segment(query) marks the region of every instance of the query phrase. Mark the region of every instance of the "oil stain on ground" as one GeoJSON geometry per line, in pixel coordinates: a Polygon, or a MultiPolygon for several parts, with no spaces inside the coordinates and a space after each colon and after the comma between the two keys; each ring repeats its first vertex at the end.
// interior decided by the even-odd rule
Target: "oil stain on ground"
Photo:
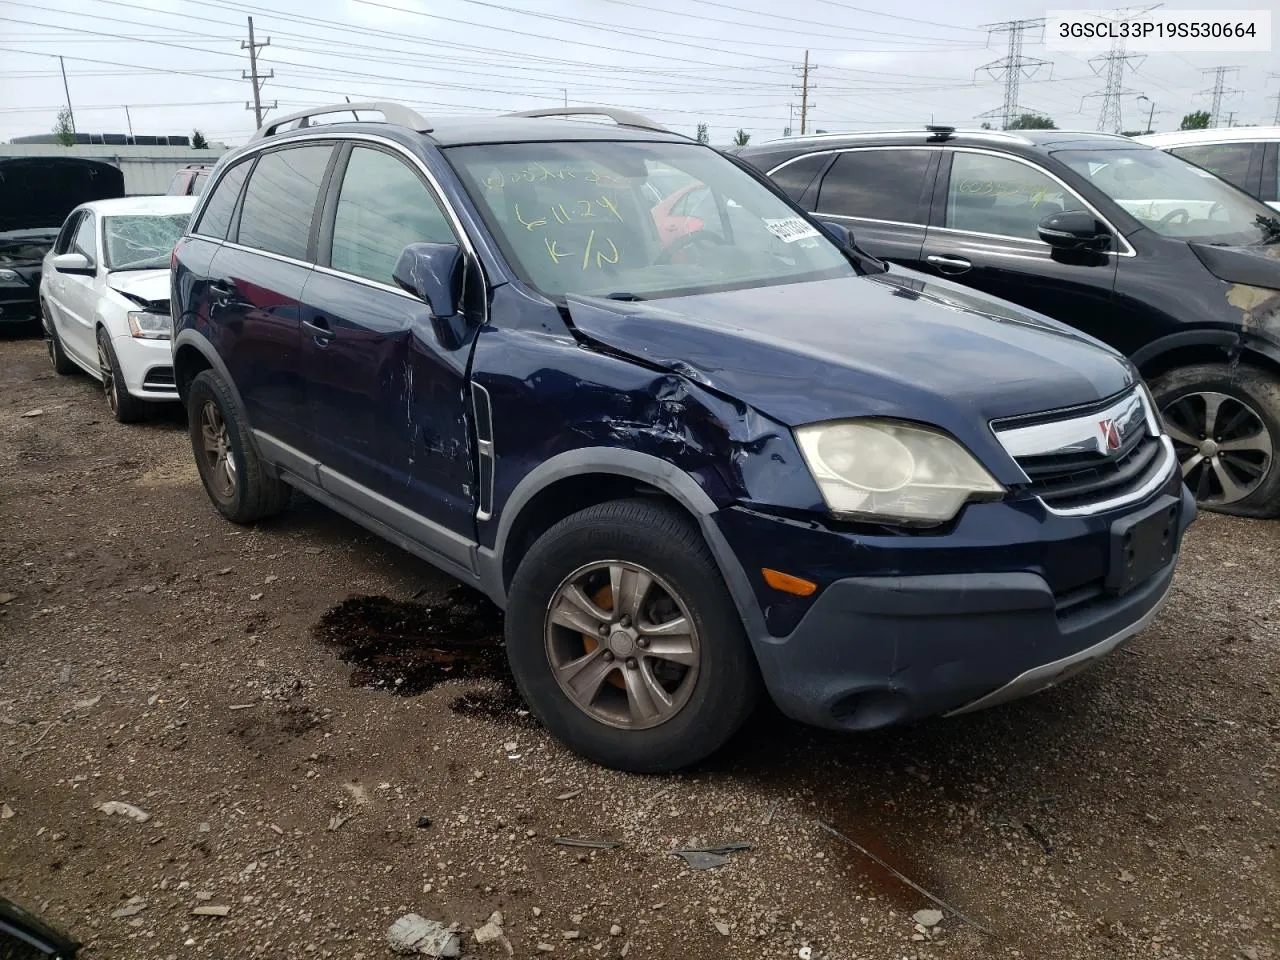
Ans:
{"type": "Polygon", "coordinates": [[[336,649],[341,660],[353,666],[351,685],[386,690],[398,695],[415,695],[446,681],[485,681],[497,689],[467,692],[453,699],[450,705],[456,712],[527,726],[536,725],[516,690],[506,661],[502,613],[481,593],[459,585],[438,600],[423,602],[393,600],[384,596],[361,596],[349,598],[327,611],[312,630],[315,638],[336,649]]]}

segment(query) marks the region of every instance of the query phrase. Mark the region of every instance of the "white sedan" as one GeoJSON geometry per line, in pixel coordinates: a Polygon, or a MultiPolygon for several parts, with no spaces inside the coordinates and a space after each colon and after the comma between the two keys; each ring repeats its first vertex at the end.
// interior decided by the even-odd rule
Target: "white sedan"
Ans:
{"type": "Polygon", "coordinates": [[[112,199],[85,203],[70,213],[43,264],[40,291],[40,306],[50,359],[58,374],[72,373],[78,366],[102,383],[109,408],[119,422],[132,422],[144,417],[149,402],[178,400],[172,368],[169,269],[172,250],[184,231],[198,198],[192,195],[112,199]]]}

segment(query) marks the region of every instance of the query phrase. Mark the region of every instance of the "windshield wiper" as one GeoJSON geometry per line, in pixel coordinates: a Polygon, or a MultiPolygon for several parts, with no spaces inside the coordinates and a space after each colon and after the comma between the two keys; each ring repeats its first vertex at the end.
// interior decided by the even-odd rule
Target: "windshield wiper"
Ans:
{"type": "Polygon", "coordinates": [[[606,299],[618,301],[635,302],[641,302],[644,298],[629,292],[615,292],[606,295],[606,299]]]}
{"type": "Polygon", "coordinates": [[[1258,214],[1255,219],[1255,224],[1264,230],[1267,234],[1267,238],[1263,243],[1270,243],[1280,239],[1280,218],[1273,216],[1258,214]]]}

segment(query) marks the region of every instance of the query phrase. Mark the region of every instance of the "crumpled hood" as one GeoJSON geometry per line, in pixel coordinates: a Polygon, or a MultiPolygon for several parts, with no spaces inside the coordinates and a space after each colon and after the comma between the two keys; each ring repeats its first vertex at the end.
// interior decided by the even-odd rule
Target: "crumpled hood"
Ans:
{"type": "Polygon", "coordinates": [[[1050,319],[949,282],[895,267],[885,274],[638,302],[568,296],[568,307],[574,328],[597,343],[729,395],[790,426],[846,417],[881,416],[930,422],[959,436],[979,433],[990,439],[989,420],[1088,403],[1120,392],[1134,382],[1133,368],[1123,357],[1092,339],[1050,319]]]}
{"type": "Polygon", "coordinates": [[[166,269],[128,271],[108,274],[106,281],[108,286],[142,306],[148,307],[159,312],[167,312],[170,295],[170,272],[166,269]]]}
{"type": "Polygon", "coordinates": [[[1227,246],[1190,242],[1188,245],[1210,273],[1224,281],[1275,290],[1280,289],[1280,242],[1262,246],[1227,246]]]}

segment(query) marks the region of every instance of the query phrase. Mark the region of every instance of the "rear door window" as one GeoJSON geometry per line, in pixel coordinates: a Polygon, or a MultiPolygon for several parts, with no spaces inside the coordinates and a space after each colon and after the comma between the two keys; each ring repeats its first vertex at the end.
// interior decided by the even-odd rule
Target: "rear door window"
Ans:
{"type": "Polygon", "coordinates": [[[228,230],[240,192],[251,165],[251,161],[245,160],[230,168],[221,179],[207,203],[195,230],[198,234],[217,239],[226,239],[228,230]]]}
{"type": "Polygon", "coordinates": [[[926,177],[931,156],[930,151],[917,149],[891,149],[850,151],[841,153],[823,179],[819,192],[817,212],[861,218],[923,225],[927,222],[926,177]]]}
{"type": "Polygon", "coordinates": [[[261,155],[246,188],[236,241],[242,245],[299,260],[306,260],[311,229],[320,187],[333,147],[327,144],[286,148],[261,155]]]}
{"type": "Polygon", "coordinates": [[[423,180],[403,161],[383,151],[357,146],[352,150],[343,179],[336,208],[330,266],[334,269],[389,285],[394,283],[392,273],[401,253],[407,245],[420,242],[457,243],[456,238],[441,208],[423,180]]]}
{"type": "Polygon", "coordinates": [[[1251,194],[1255,194],[1257,189],[1256,178],[1251,172],[1254,159],[1254,151],[1262,146],[1249,141],[1217,144],[1201,144],[1178,147],[1170,150],[1174,155],[1210,171],[1220,178],[1251,194]]]}
{"type": "Polygon", "coordinates": [[[947,193],[945,227],[949,229],[1038,241],[1038,225],[1043,218],[1057,212],[1085,209],[1083,203],[1072,193],[1045,173],[1034,167],[1008,158],[977,153],[955,152],[947,193]]]}

